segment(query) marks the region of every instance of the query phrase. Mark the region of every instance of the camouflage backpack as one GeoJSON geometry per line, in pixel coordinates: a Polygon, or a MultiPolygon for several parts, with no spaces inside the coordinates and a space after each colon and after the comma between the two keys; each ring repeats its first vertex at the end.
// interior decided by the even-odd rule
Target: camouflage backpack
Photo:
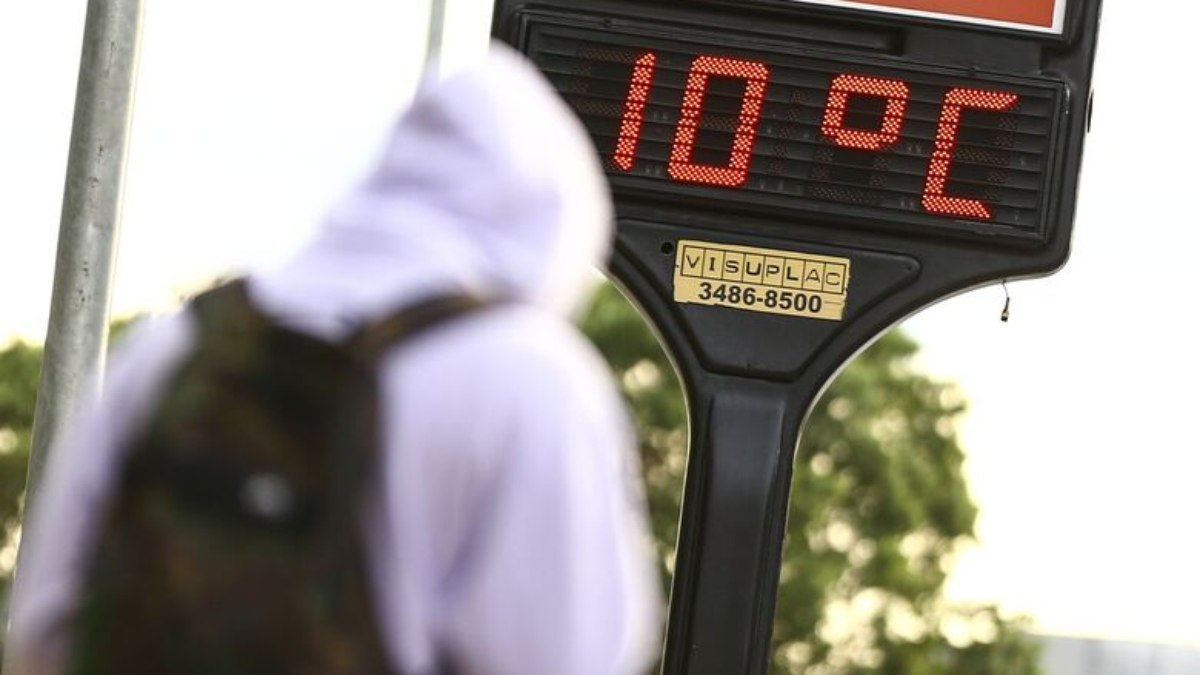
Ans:
{"type": "Polygon", "coordinates": [[[375,621],[361,543],[361,497],[376,460],[378,441],[376,371],[381,354],[408,336],[478,307],[480,302],[466,296],[446,296],[422,303],[360,330],[343,344],[328,343],[272,323],[252,307],[240,280],[197,297],[192,305],[198,326],[196,347],[170,380],[155,411],[132,442],[83,587],[66,668],[70,675],[378,675],[391,672],[375,621]]]}

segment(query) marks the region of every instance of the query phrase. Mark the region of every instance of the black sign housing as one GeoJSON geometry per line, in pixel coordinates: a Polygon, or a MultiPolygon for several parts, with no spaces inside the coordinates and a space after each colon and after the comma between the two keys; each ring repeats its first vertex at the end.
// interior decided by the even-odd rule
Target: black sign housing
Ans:
{"type": "Polygon", "coordinates": [[[610,271],[654,322],[673,355],[688,390],[692,435],[665,664],[667,673],[765,673],[794,447],[805,416],[828,379],[853,355],[894,323],[942,298],[994,281],[1051,274],[1067,262],[1091,99],[1091,72],[1099,24],[1100,0],[1071,0],[1060,35],[782,0],[496,0],[493,33],[529,55],[582,118],[608,171],[617,205],[618,240],[610,271]],[[779,312],[780,302],[818,304],[800,281],[788,294],[773,293],[765,276],[747,282],[755,250],[779,269],[848,269],[836,316],[779,312]],[[716,276],[699,282],[710,299],[680,295],[685,250],[726,251],[706,260],[716,276]],[[725,285],[717,268],[742,271],[725,285]]]}

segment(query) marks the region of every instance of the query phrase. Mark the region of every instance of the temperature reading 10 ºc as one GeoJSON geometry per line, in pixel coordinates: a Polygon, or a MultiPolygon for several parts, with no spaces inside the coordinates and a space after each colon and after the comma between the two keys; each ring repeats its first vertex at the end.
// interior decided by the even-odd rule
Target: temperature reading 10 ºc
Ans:
{"type": "MultiPolygon", "coordinates": [[[[762,61],[702,55],[692,61],[667,165],[668,174],[674,181],[731,188],[741,187],[748,178],[758,127],[771,77],[770,67],[762,61]],[[693,159],[696,139],[711,77],[731,78],[746,83],[728,157],[725,165],[700,164],[693,159]]],[[[910,98],[910,85],[903,80],[859,73],[838,73],[831,81],[820,128],[825,140],[840,148],[881,153],[896,145],[900,141],[910,98]],[[855,97],[871,97],[884,102],[877,128],[858,128],[847,123],[850,101],[855,97]]],[[[931,155],[925,171],[921,207],[930,214],[991,221],[992,210],[984,200],[950,194],[947,188],[955,156],[964,110],[1005,112],[1018,107],[1022,96],[1010,91],[955,86],[944,92],[931,155]]],[[[635,60],[614,150],[611,157],[613,165],[621,171],[631,171],[637,161],[638,147],[657,64],[657,54],[649,50],[635,60]]]]}

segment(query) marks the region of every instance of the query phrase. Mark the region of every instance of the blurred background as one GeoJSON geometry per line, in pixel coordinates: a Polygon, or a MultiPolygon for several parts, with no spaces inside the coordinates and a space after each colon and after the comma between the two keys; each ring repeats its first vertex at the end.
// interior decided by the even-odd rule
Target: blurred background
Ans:
{"type": "MultiPolygon", "coordinates": [[[[1077,675],[1200,673],[1200,549],[1192,522],[1200,510],[1200,446],[1191,417],[1200,375],[1191,305],[1200,289],[1195,270],[1200,221],[1194,213],[1200,136],[1192,127],[1200,99],[1193,81],[1200,62],[1191,46],[1200,11],[1186,3],[1108,1],[1095,77],[1096,105],[1085,161],[1072,261],[1054,278],[1009,284],[1011,320],[999,321],[1006,294],[997,286],[954,297],[913,317],[852,364],[821,402],[799,451],[773,668],[780,673],[969,673],[1077,675]]],[[[375,157],[380,142],[419,81],[428,18],[425,0],[211,1],[204,3],[147,3],[113,304],[113,318],[164,311],[214,278],[283,259],[319,222],[321,215],[375,157]]],[[[42,338],[45,334],[86,2],[0,4],[0,306],[0,516],[5,519],[0,575],[11,573],[19,530],[17,518],[42,338]]],[[[669,576],[679,487],[686,456],[685,410],[670,366],[635,312],[611,287],[602,287],[582,323],[609,359],[637,415],[664,572],[669,576]]],[[[486,47],[490,9],[488,0],[449,0],[443,61],[449,71],[477,56],[486,47]]]]}

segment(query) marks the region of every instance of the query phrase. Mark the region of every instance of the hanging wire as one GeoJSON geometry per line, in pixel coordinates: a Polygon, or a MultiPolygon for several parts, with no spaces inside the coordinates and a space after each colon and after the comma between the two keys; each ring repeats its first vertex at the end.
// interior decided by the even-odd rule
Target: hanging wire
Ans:
{"type": "Polygon", "coordinates": [[[1002,280],[1002,286],[1005,296],[1005,301],[1000,318],[1001,322],[1007,322],[1010,315],[1010,308],[1011,298],[1008,291],[1006,280],[1002,280]]]}

